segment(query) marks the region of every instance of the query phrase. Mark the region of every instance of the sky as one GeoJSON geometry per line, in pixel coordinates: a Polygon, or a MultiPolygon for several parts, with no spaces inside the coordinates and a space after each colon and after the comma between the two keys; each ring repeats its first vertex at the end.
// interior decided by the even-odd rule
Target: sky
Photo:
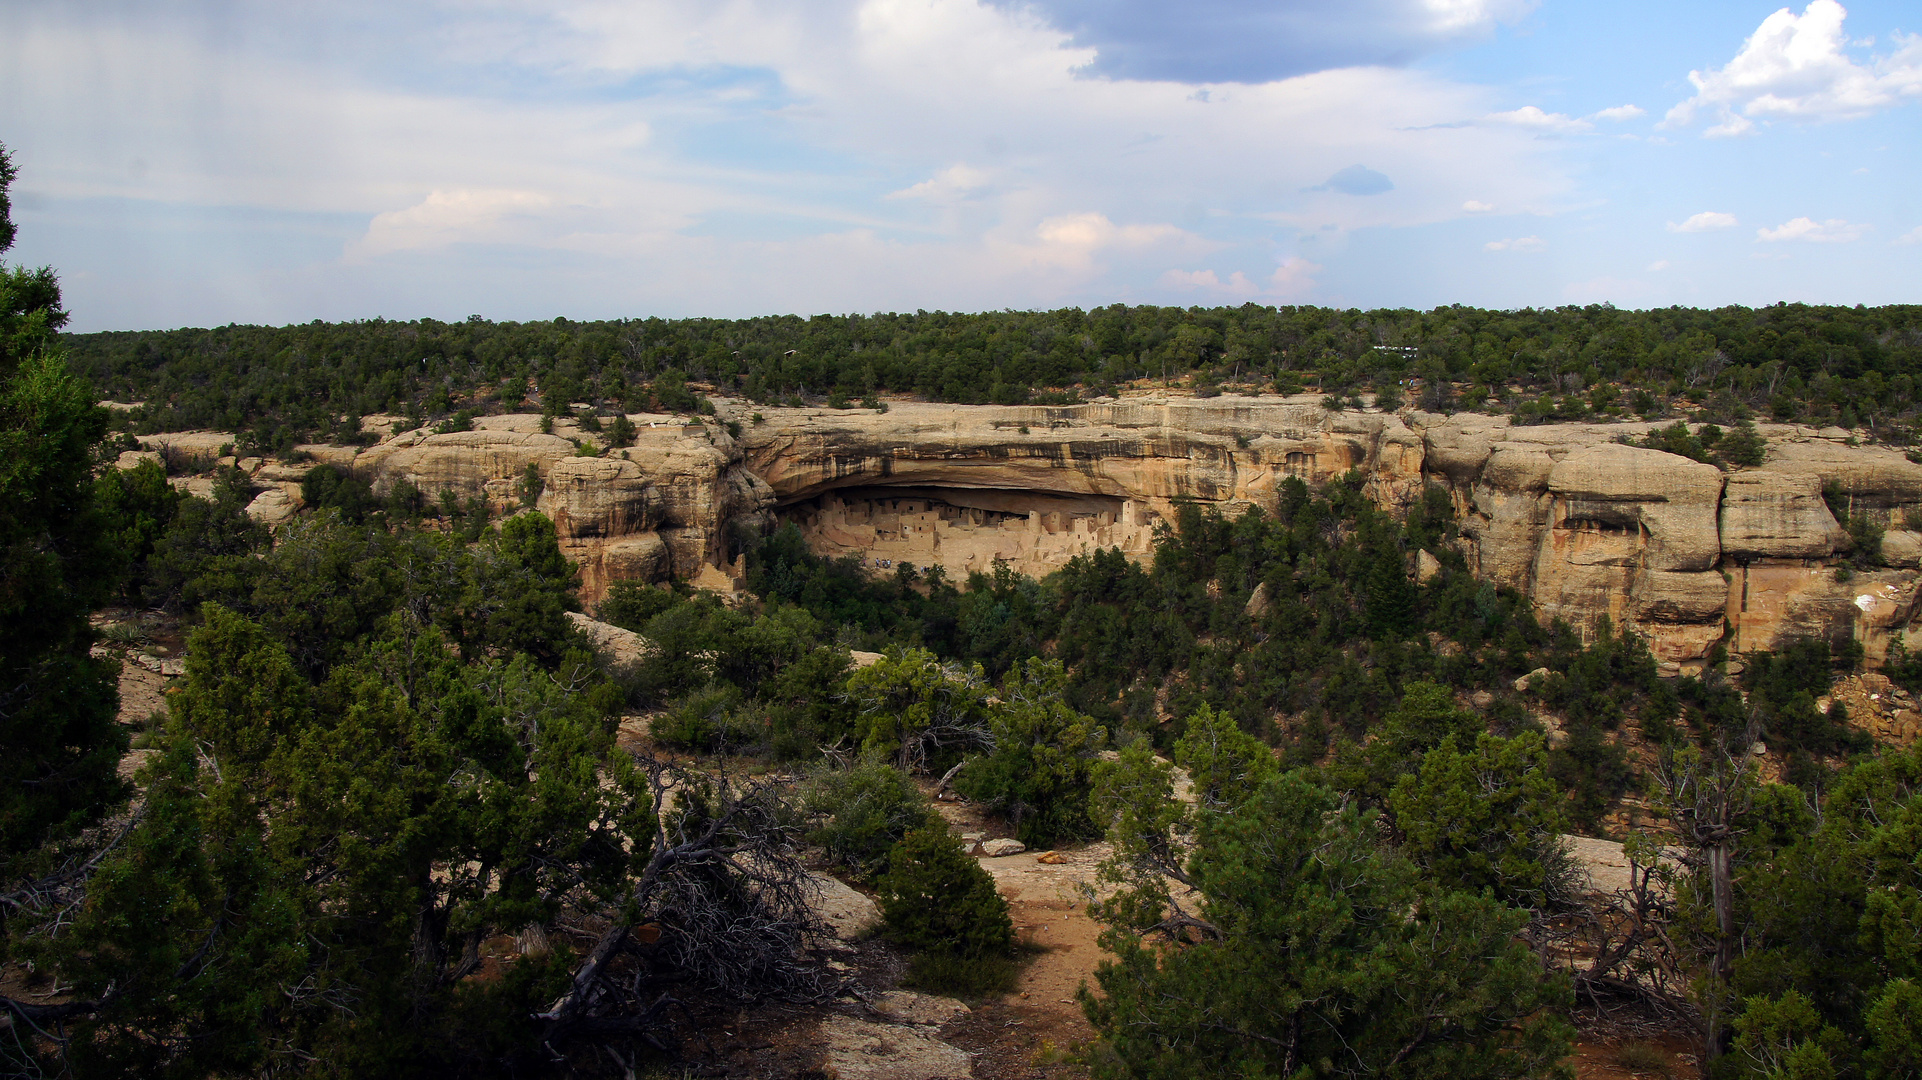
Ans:
{"type": "Polygon", "coordinates": [[[1922,10],[1910,0],[1815,0],[1783,8],[1734,0],[781,0],[0,0],[0,138],[16,161],[14,263],[57,268],[76,331],[399,317],[590,318],[1253,303],[1383,307],[1922,303],[1922,10]]]}

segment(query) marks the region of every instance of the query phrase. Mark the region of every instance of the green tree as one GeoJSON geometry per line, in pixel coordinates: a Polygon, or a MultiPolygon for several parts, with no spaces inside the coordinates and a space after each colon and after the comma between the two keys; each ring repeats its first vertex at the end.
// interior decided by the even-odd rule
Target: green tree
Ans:
{"type": "Polygon", "coordinates": [[[1528,949],[1513,939],[1527,915],[1486,898],[1423,886],[1413,866],[1377,842],[1372,817],[1299,771],[1271,778],[1231,812],[1204,813],[1188,870],[1202,897],[1198,918],[1166,945],[1150,946],[1123,925],[1104,930],[1100,943],[1117,957],[1096,970],[1101,997],[1082,990],[1083,1007],[1126,1071],[1104,1070],[1137,1078],[1207,1075],[1307,1076],[1506,1077],[1564,1075],[1573,1030],[1555,1013],[1571,996],[1564,981],[1546,977],[1528,949]]]}
{"type": "Polygon", "coordinates": [[[991,753],[969,761],[955,779],[956,790],[1009,819],[1021,841],[1035,847],[1063,838],[1082,838],[1100,833],[1088,812],[1092,764],[1106,737],[1106,731],[1065,703],[1068,677],[1060,662],[1032,658],[1009,673],[998,691],[999,702],[989,708],[994,747],[991,753]]]}
{"type": "Polygon", "coordinates": [[[1418,772],[1402,775],[1389,796],[1395,827],[1403,834],[1403,850],[1445,886],[1476,892],[1486,889],[1504,903],[1541,912],[1571,898],[1578,869],[1563,849],[1559,835],[1567,828],[1560,793],[1547,771],[1547,751],[1541,736],[1531,732],[1507,739],[1483,732],[1470,751],[1461,752],[1452,735],[1423,756],[1418,772]]]}
{"type": "Polygon", "coordinates": [[[86,903],[65,926],[36,938],[33,958],[75,990],[44,1019],[68,1022],[67,1061],[80,1075],[212,1075],[311,1069],[366,1075],[513,1071],[537,1060],[544,1027],[531,1015],[568,986],[568,957],[554,952],[531,954],[496,980],[473,981],[487,937],[550,926],[568,903],[609,915],[619,911],[654,848],[649,796],[628,757],[614,752],[612,726],[580,690],[586,657],[572,657],[557,677],[526,658],[463,666],[437,632],[398,615],[367,639],[361,656],[311,686],[271,631],[213,604],[190,641],[188,672],[148,779],[149,809],[89,882],[86,903]]]}
{"type": "Polygon", "coordinates": [[[1174,746],[1174,762],[1189,773],[1195,795],[1202,805],[1214,809],[1225,809],[1240,805],[1264,782],[1279,771],[1273,753],[1264,743],[1242,731],[1231,716],[1224,712],[1218,713],[1204,705],[1186,720],[1184,733],[1174,746]]]}
{"type": "Polygon", "coordinates": [[[910,948],[943,953],[963,960],[1005,956],[1013,946],[1013,932],[1006,902],[997,891],[992,878],[964,849],[942,821],[909,831],[888,855],[888,870],[877,880],[878,899],[889,935],[910,948]]]}
{"type": "Polygon", "coordinates": [[[970,671],[946,665],[926,649],[897,650],[850,676],[846,687],[857,708],[855,727],[863,752],[889,756],[903,769],[912,772],[957,760],[963,752],[988,745],[991,739],[990,691],[979,664],[970,671]]]}
{"type": "MultiPolygon", "coordinates": [[[[122,529],[96,503],[93,472],[108,421],[88,385],[71,375],[54,334],[67,320],[53,272],[0,264],[0,748],[0,876],[11,882],[35,869],[22,857],[97,820],[125,792],[115,770],[126,739],[116,724],[115,664],[89,658],[88,612],[114,595],[124,564],[122,529]]],[[[18,172],[4,146],[0,146],[0,254],[11,248],[14,236],[8,191],[18,172]]]]}

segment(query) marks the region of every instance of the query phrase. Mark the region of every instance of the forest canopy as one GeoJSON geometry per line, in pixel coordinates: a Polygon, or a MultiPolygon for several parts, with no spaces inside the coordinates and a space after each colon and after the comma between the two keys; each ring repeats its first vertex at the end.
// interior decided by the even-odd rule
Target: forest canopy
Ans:
{"type": "Polygon", "coordinates": [[[474,408],[567,410],[578,404],[631,411],[698,409],[690,381],[757,402],[874,403],[882,392],[970,404],[1064,404],[1138,382],[1184,386],[1205,394],[1227,389],[1325,393],[1341,401],[1367,389],[1429,408],[1488,407],[1511,411],[1520,422],[1632,415],[1659,417],[1685,402],[1727,421],[1750,416],[1869,425],[1890,441],[1907,442],[1922,373],[1922,306],[1854,307],[1795,305],[1630,311],[1603,305],[1505,311],[1449,306],[1430,311],[1301,307],[1176,308],[1117,304],[1091,310],[793,316],[516,322],[412,320],[99,332],[63,336],[74,369],[114,401],[146,403],[127,418],[136,433],[204,428],[241,432],[256,450],[271,451],[321,437],[352,440],[363,416],[387,413],[427,419],[474,408]]]}

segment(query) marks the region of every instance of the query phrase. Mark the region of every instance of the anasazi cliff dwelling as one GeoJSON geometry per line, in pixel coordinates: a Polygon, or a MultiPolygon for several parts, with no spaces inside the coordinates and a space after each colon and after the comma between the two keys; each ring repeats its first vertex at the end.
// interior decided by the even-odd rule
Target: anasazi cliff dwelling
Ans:
{"type": "MultiPolygon", "coordinates": [[[[1735,652],[1768,649],[1799,635],[1861,641],[1874,664],[1899,640],[1913,648],[1922,538],[1922,469],[1893,448],[1855,445],[1843,430],[1761,424],[1768,451],[1762,466],[1729,470],[1621,442],[1658,425],[1644,423],[1511,427],[1506,417],[1327,410],[1310,398],[1168,396],[1047,408],[895,403],[890,410],[765,409],[723,401],[707,423],[636,414],[637,443],[599,457],[578,456],[575,440],[589,438],[565,420],[543,435],[538,416],[483,417],[466,433],[403,432],[368,448],[304,446],[313,459],[352,469],[383,490],[405,479],[431,495],[445,490],[516,506],[530,464],[543,480],[537,507],[554,518],[593,602],[613,580],[688,577],[709,588],[738,588],[737,540],[792,520],[821,554],[858,556],[883,574],[902,563],[942,567],[954,579],[997,562],[1039,576],[1088,551],[1117,546],[1134,559],[1150,557],[1154,532],[1184,499],[1232,512],[1272,505],[1289,476],[1315,485],[1357,470],[1377,504],[1401,512],[1433,484],[1445,489],[1460,515],[1462,555],[1481,578],[1529,593],[1543,612],[1591,629],[1604,617],[1645,632],[1661,661],[1687,667],[1722,642],[1735,652]],[[1884,526],[1882,567],[1846,570],[1851,542],[1829,500],[1884,526]]],[[[311,465],[242,461],[264,490],[251,509],[274,522],[298,508],[300,475],[311,465]]],[[[145,443],[207,448],[232,440],[215,432],[146,436],[145,443]]]]}

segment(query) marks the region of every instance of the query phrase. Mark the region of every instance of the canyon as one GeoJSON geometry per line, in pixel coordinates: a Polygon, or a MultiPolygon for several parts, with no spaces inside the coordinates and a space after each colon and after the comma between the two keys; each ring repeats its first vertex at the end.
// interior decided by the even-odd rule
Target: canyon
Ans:
{"type": "MultiPolygon", "coordinates": [[[[1593,632],[1604,620],[1642,632],[1666,670],[1694,670],[1718,643],[1735,653],[1776,648],[1801,636],[1860,642],[1873,666],[1898,643],[1912,648],[1922,553],[1922,468],[1892,447],[1859,444],[1858,432],[1758,424],[1768,450],[1760,467],[1727,469],[1623,442],[1663,425],[1644,422],[1513,426],[1505,416],[1325,409],[1318,397],[1141,395],[1068,406],[965,406],[895,401],[886,410],[765,407],[718,399],[714,418],[634,415],[635,444],[588,457],[601,443],[571,420],[516,414],[478,418],[470,431],[402,430],[369,447],[301,446],[294,462],[238,459],[260,491],[249,511],[273,524],[299,509],[299,478],[318,461],[351,470],[385,492],[405,480],[427,494],[485,499],[500,513],[523,505],[530,466],[541,482],[533,505],[554,519],[566,553],[581,565],[584,598],[591,604],[615,581],[681,578],[724,593],[743,588],[742,547],[780,522],[793,521],[819,554],[858,557],[876,573],[938,566],[953,580],[997,565],[1041,577],[1079,555],[1110,546],[1141,560],[1187,500],[1229,514],[1274,507],[1288,478],[1314,485],[1352,474],[1372,501],[1402,514],[1432,485],[1446,492],[1459,518],[1457,549],[1478,578],[1527,593],[1542,614],[1593,632]],[[1885,529],[1880,566],[1852,568],[1850,538],[1831,506],[1885,529]]],[[[126,463],[166,446],[207,456],[226,451],[232,436],[203,432],[144,436],[126,463]]],[[[1411,553],[1411,572],[1432,568],[1437,553],[1411,553]]]]}

